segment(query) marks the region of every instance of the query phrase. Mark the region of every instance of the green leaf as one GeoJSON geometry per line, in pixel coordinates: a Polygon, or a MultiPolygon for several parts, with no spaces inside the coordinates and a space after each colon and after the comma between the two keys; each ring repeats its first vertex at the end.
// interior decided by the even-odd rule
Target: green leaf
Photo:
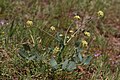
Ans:
{"type": "Polygon", "coordinates": [[[30,54],[29,52],[30,56],[29,57],[35,56],[35,60],[39,60],[40,58],[39,52],[36,50],[38,49],[32,48],[30,52],[29,50],[30,54]]]}
{"type": "Polygon", "coordinates": [[[76,53],[79,60],[80,61],[82,62],[83,59],[81,53],[81,48],[80,47],[76,47],[76,53]]]}
{"type": "Polygon", "coordinates": [[[89,64],[92,58],[92,56],[87,56],[87,57],[84,62],[84,66],[85,65],[89,64]]]}
{"type": "Polygon", "coordinates": [[[24,49],[20,49],[19,52],[19,54],[22,58],[27,59],[28,59],[28,54],[24,49]]]}
{"type": "Polygon", "coordinates": [[[56,60],[52,57],[50,61],[50,64],[52,68],[57,69],[57,64],[56,60]]]}
{"type": "Polygon", "coordinates": [[[37,57],[34,55],[28,58],[29,62],[31,60],[33,60],[37,57]]]}
{"type": "Polygon", "coordinates": [[[80,41],[76,41],[75,43],[75,47],[79,47],[81,42],[80,41]]]}
{"type": "Polygon", "coordinates": [[[62,54],[65,47],[64,43],[62,41],[59,45],[60,47],[60,51],[58,53],[58,60],[57,58],[58,62],[58,63],[62,61],[62,54]]]}
{"type": "Polygon", "coordinates": [[[54,49],[53,47],[49,47],[48,49],[48,53],[52,53],[54,49]]]}
{"type": "Polygon", "coordinates": [[[0,13],[4,13],[2,12],[5,11],[5,0],[0,0],[0,13]]]}
{"type": "Polygon", "coordinates": [[[67,68],[68,71],[74,71],[72,70],[76,69],[76,63],[72,61],[70,61],[67,68]]]}
{"type": "Polygon", "coordinates": [[[14,26],[14,19],[11,24],[10,30],[9,31],[9,35],[8,33],[9,37],[13,37],[12,36],[14,33],[16,29],[14,26]]]}
{"type": "Polygon", "coordinates": [[[65,70],[68,64],[68,61],[70,60],[66,59],[63,64],[62,67],[63,70],[65,70]]]}
{"type": "Polygon", "coordinates": [[[78,57],[81,62],[82,62],[83,59],[81,54],[79,53],[78,52],[78,57]]]}
{"type": "Polygon", "coordinates": [[[75,55],[74,53],[73,57],[73,61],[74,59],[75,63],[78,63],[79,61],[79,59],[76,53],[75,55]]]}
{"type": "Polygon", "coordinates": [[[60,38],[60,34],[59,31],[56,35],[56,38],[59,43],[63,42],[63,40],[61,36],[60,38]]]}

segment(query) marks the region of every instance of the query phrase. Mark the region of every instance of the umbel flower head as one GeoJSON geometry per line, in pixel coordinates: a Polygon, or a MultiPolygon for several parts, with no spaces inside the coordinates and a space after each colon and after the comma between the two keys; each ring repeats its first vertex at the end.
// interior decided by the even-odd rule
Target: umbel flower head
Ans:
{"type": "Polygon", "coordinates": [[[75,17],[74,15],[74,19],[80,19],[80,16],[76,15],[75,17]]]}
{"type": "Polygon", "coordinates": [[[87,41],[83,40],[82,41],[82,45],[83,47],[87,47],[88,45],[87,41]]]}
{"type": "Polygon", "coordinates": [[[100,10],[100,11],[97,12],[98,16],[103,17],[104,16],[104,12],[100,10]]]}
{"type": "Polygon", "coordinates": [[[26,22],[27,27],[28,26],[32,26],[33,25],[33,21],[29,20],[26,22]]]}
{"type": "Polygon", "coordinates": [[[90,33],[86,31],[84,33],[86,36],[90,37],[90,33]]]}

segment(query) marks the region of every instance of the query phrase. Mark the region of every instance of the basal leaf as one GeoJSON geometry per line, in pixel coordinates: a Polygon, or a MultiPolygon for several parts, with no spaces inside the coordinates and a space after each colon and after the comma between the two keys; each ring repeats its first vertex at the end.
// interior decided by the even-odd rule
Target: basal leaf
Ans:
{"type": "Polygon", "coordinates": [[[50,61],[50,64],[52,68],[57,69],[57,64],[56,60],[52,57],[50,61]]]}
{"type": "Polygon", "coordinates": [[[27,59],[28,59],[28,54],[24,49],[20,49],[19,52],[19,54],[22,58],[27,59]]]}
{"type": "Polygon", "coordinates": [[[92,58],[92,56],[89,56],[85,59],[84,64],[85,65],[89,64],[92,58]]]}
{"type": "Polygon", "coordinates": [[[30,57],[29,56],[28,60],[33,60],[37,57],[34,55],[30,57]]]}
{"type": "Polygon", "coordinates": [[[78,52],[78,57],[81,62],[82,62],[83,59],[81,54],[79,53],[78,52]]]}
{"type": "Polygon", "coordinates": [[[73,56],[73,61],[74,59],[75,63],[78,63],[79,61],[79,59],[77,55],[75,53],[73,56]]]}
{"type": "Polygon", "coordinates": [[[62,67],[63,70],[65,70],[68,64],[68,61],[70,60],[66,59],[63,64],[62,67]]]}
{"type": "Polygon", "coordinates": [[[68,71],[74,71],[72,70],[76,69],[76,63],[72,61],[70,61],[67,68],[68,71]]]}

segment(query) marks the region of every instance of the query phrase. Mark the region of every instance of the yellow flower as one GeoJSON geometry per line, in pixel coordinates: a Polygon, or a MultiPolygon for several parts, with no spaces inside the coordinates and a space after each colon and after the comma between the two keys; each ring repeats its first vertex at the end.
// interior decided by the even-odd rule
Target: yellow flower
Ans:
{"type": "Polygon", "coordinates": [[[6,32],[1,32],[2,35],[6,34],[4,33],[6,32]]]}
{"type": "Polygon", "coordinates": [[[58,53],[56,52],[60,51],[59,47],[56,46],[53,51],[53,53],[58,53]]]}
{"type": "Polygon", "coordinates": [[[33,25],[33,21],[29,20],[26,22],[27,26],[32,26],[33,25]]]}
{"type": "Polygon", "coordinates": [[[104,12],[103,11],[99,11],[97,12],[98,16],[104,17],[102,16],[104,16],[104,12]]]}
{"type": "Polygon", "coordinates": [[[73,17],[76,19],[80,19],[80,16],[77,15],[73,17]]]}
{"type": "Polygon", "coordinates": [[[90,33],[86,31],[84,33],[86,36],[90,37],[90,33]]]}
{"type": "Polygon", "coordinates": [[[55,30],[55,27],[53,26],[50,27],[51,30],[55,30]]]}
{"type": "Polygon", "coordinates": [[[88,45],[87,41],[83,40],[82,41],[82,45],[83,47],[87,47],[88,45]]]}

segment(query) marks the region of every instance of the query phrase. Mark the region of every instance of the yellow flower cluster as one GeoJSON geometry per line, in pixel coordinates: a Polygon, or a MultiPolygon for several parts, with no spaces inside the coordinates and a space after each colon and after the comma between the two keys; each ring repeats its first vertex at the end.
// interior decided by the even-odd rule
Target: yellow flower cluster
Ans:
{"type": "Polygon", "coordinates": [[[53,53],[56,53],[60,50],[59,47],[56,46],[53,51],[53,53]]]}
{"type": "Polygon", "coordinates": [[[99,11],[97,12],[98,16],[104,17],[102,16],[104,16],[104,12],[103,11],[99,11]]]}
{"type": "Polygon", "coordinates": [[[29,20],[26,22],[27,27],[28,26],[32,26],[33,25],[33,21],[29,20]]]}
{"type": "Polygon", "coordinates": [[[86,36],[90,37],[90,33],[86,31],[84,33],[86,36]]]}
{"type": "Polygon", "coordinates": [[[50,27],[51,30],[55,30],[55,27],[53,26],[50,27]]]}
{"type": "Polygon", "coordinates": [[[75,17],[74,15],[74,19],[81,19],[80,16],[76,15],[75,17]]]}
{"type": "Polygon", "coordinates": [[[87,41],[83,40],[82,41],[82,45],[83,47],[87,47],[88,45],[87,41]]]}

